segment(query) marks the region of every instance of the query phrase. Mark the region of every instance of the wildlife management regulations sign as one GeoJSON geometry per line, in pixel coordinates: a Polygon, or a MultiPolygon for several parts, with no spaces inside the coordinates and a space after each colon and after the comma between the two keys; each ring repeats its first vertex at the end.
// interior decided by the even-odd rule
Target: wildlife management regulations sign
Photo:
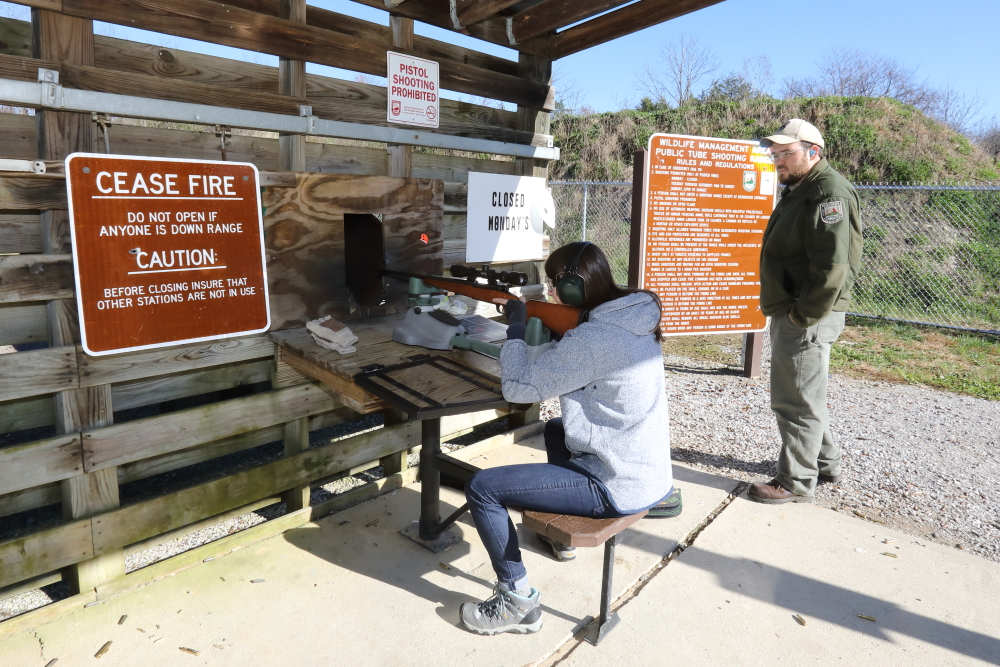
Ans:
{"type": "Polygon", "coordinates": [[[270,326],[258,178],[254,164],[77,153],[68,156],[65,161],[78,307],[84,351],[93,356],[263,332],[270,326]]]}

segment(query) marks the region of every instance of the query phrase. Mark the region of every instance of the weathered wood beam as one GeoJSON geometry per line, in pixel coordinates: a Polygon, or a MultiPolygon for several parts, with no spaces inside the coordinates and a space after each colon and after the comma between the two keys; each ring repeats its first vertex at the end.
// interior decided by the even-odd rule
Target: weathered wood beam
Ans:
{"type": "Polygon", "coordinates": [[[320,385],[309,384],[217,403],[178,412],[146,418],[87,431],[83,436],[84,463],[87,473],[190,447],[335,409],[341,406],[329,390],[320,385]]]}
{"type": "MultiPolygon", "coordinates": [[[[488,18],[473,25],[464,26],[460,29],[455,28],[448,3],[437,0],[430,2],[424,2],[420,0],[413,0],[391,10],[393,13],[445,29],[463,33],[482,40],[510,48],[505,19],[501,17],[488,18]]],[[[529,44],[519,46],[518,50],[542,57],[555,57],[555,39],[550,37],[534,40],[529,44]]],[[[383,0],[352,0],[356,2],[370,7],[391,11],[384,6],[383,0]]]]}
{"type": "Polygon", "coordinates": [[[520,0],[456,0],[455,5],[455,17],[459,26],[468,27],[487,19],[497,14],[501,11],[522,1],[520,0]]]}
{"type": "MultiPolygon", "coordinates": [[[[296,100],[304,98],[306,93],[306,61],[281,57],[279,61],[279,94],[296,100]]],[[[306,155],[305,149],[306,136],[301,134],[280,134],[279,139],[279,171],[305,171],[306,155]]],[[[283,19],[302,24],[306,24],[306,0],[280,0],[279,16],[283,19]]]]}
{"type": "Polygon", "coordinates": [[[725,0],[640,0],[640,1],[568,29],[556,35],[555,58],[562,58],[646,28],[719,3],[725,0]]]}
{"type": "Polygon", "coordinates": [[[0,571],[0,587],[12,584],[68,566],[88,558],[92,558],[94,554],[90,519],[84,519],[54,528],[0,543],[0,562],[4,563],[0,571]]]}
{"type": "Polygon", "coordinates": [[[83,473],[82,449],[80,434],[70,434],[0,449],[0,495],[70,478],[83,473]]]}
{"type": "Polygon", "coordinates": [[[93,519],[94,527],[95,553],[122,547],[275,494],[289,488],[311,482],[375,459],[398,450],[416,438],[420,423],[415,421],[361,434],[285,458],[217,480],[104,514],[93,519]]]}
{"type": "Polygon", "coordinates": [[[8,303],[57,299],[71,299],[75,293],[75,288],[71,255],[31,254],[27,255],[10,255],[0,256],[0,303],[8,303]]]}
{"type": "Polygon", "coordinates": [[[509,24],[509,33],[514,42],[518,44],[582,20],[623,4],[629,0],[544,0],[544,1],[511,17],[509,24]]]}
{"type": "MultiPolygon", "coordinates": [[[[384,48],[365,40],[235,7],[229,7],[207,0],[177,0],[168,4],[152,0],[64,0],[63,10],[66,14],[250,50],[382,76],[387,74],[384,48]]],[[[450,90],[544,108],[553,108],[552,89],[522,79],[449,60],[440,62],[441,86],[450,90]]]]}
{"type": "Polygon", "coordinates": [[[0,177],[0,210],[35,210],[66,209],[68,205],[66,193],[65,181],[57,177],[42,178],[20,177],[0,177]]]}

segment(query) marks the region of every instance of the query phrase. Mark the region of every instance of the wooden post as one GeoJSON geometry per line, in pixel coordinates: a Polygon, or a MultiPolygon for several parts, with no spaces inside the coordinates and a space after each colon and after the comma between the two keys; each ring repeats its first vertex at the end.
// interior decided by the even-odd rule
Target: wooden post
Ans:
{"type": "MultiPolygon", "coordinates": [[[[414,43],[414,19],[391,15],[389,21],[391,36],[391,47],[393,51],[412,52],[414,43]]],[[[412,174],[412,146],[388,144],[386,148],[387,154],[387,176],[409,178],[412,174]]]]}
{"type": "MultiPolygon", "coordinates": [[[[387,176],[407,178],[412,177],[412,146],[406,145],[387,144],[386,149],[387,156],[386,170],[387,176]]],[[[412,52],[414,41],[414,23],[413,19],[390,14],[389,23],[391,35],[391,50],[402,52],[412,52]]],[[[385,477],[398,473],[408,468],[408,448],[379,459],[385,477]]],[[[386,427],[407,421],[406,415],[394,408],[384,409],[384,423],[386,427]]]]}
{"type": "MultiPolygon", "coordinates": [[[[552,77],[552,60],[521,53],[518,62],[518,73],[520,77],[536,82],[550,85],[552,77]]],[[[517,107],[517,129],[525,131],[543,134],[550,134],[550,112],[522,106],[517,107]]],[[[517,158],[515,173],[519,175],[547,178],[548,166],[548,161],[529,158],[517,158]]]]}
{"type": "Polygon", "coordinates": [[[750,332],[743,335],[743,376],[750,378],[759,377],[761,373],[762,351],[765,332],[750,332]]]}
{"type": "Polygon", "coordinates": [[[641,262],[646,221],[643,195],[648,155],[646,148],[635,150],[633,156],[633,181],[631,214],[628,283],[630,287],[638,288],[641,280],[641,262]]]}
{"type": "MultiPolygon", "coordinates": [[[[408,468],[408,458],[409,448],[405,448],[399,452],[380,458],[380,464],[383,468],[383,476],[386,477],[403,471],[408,468]]],[[[401,411],[395,408],[389,408],[383,411],[384,419],[384,427],[389,428],[387,427],[407,421],[408,417],[401,411]]]]}
{"type": "MultiPolygon", "coordinates": [[[[518,75],[531,81],[551,85],[552,77],[552,60],[531,55],[520,53],[518,63],[518,75]]],[[[550,112],[518,105],[517,110],[517,130],[544,134],[550,134],[550,112]]],[[[517,158],[515,162],[515,174],[525,176],[548,178],[548,161],[529,158],[517,158]]],[[[527,412],[511,414],[508,418],[508,428],[513,429],[539,420],[539,406],[535,403],[527,412]]],[[[530,263],[526,263],[524,268],[519,267],[515,270],[529,272],[532,281],[541,281],[541,275],[533,275],[538,269],[530,263]]]]}
{"type": "MultiPolygon", "coordinates": [[[[306,62],[279,57],[279,94],[302,98],[306,97],[306,62]]],[[[306,135],[281,133],[279,137],[279,171],[305,171],[306,157],[306,135]]],[[[280,0],[279,17],[300,23],[306,23],[306,0],[280,0]]]]}
{"type": "Polygon", "coordinates": [[[507,430],[511,431],[529,424],[540,421],[540,404],[536,403],[531,405],[528,409],[523,412],[518,412],[509,414],[507,420],[507,430]]]}
{"type": "MultiPolygon", "coordinates": [[[[31,9],[33,57],[73,65],[94,66],[93,22],[45,10],[31,9]]],[[[93,130],[90,114],[40,110],[36,114],[39,160],[61,160],[73,151],[93,152],[93,130]]],[[[54,397],[57,432],[61,434],[78,432],[113,424],[113,416],[110,384],[56,393],[54,397]]],[[[86,518],[119,506],[117,468],[113,467],[67,479],[61,483],[63,516],[67,520],[86,518]]],[[[64,576],[74,593],[90,590],[102,583],[125,574],[123,549],[116,549],[66,569],[64,576]]],[[[74,300],[56,300],[47,303],[49,342],[52,347],[77,344],[80,339],[74,300]]],[[[43,249],[46,253],[71,253],[68,213],[59,209],[42,213],[43,249]]]]}
{"type": "MultiPolygon", "coordinates": [[[[288,458],[305,451],[309,449],[309,417],[304,417],[284,424],[284,457],[288,458]]],[[[311,490],[309,485],[303,485],[284,492],[281,497],[286,504],[286,509],[288,513],[309,507],[311,490]]]]}

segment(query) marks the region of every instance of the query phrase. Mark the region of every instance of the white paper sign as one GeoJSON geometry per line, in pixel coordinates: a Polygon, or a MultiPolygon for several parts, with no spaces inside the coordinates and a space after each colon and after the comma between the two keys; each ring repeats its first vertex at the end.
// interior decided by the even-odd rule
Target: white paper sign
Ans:
{"type": "Polygon", "coordinates": [[[388,63],[388,99],[387,120],[393,123],[435,128],[439,127],[440,104],[439,89],[439,68],[437,62],[427,60],[389,51],[387,55],[388,63]]]}
{"type": "Polygon", "coordinates": [[[543,258],[543,234],[545,223],[550,225],[554,215],[552,199],[544,178],[469,172],[468,192],[467,235],[467,262],[483,263],[539,260],[543,258]]]}

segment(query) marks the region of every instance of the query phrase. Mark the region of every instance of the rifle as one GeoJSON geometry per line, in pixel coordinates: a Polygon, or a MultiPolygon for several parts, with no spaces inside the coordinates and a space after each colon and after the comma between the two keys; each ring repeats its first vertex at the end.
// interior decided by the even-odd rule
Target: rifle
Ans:
{"type": "MultiPolygon", "coordinates": [[[[522,286],[527,284],[527,277],[524,273],[495,271],[484,265],[482,269],[461,265],[451,266],[452,278],[425,275],[382,269],[382,275],[409,279],[409,301],[415,305],[433,305],[430,296],[448,291],[492,304],[495,298],[511,299],[516,297],[510,293],[509,286],[522,286]],[[486,284],[477,282],[478,277],[486,279],[486,284]]],[[[526,305],[528,319],[537,318],[552,332],[560,336],[584,321],[585,311],[575,307],[533,300],[527,300],[526,305]]]]}

